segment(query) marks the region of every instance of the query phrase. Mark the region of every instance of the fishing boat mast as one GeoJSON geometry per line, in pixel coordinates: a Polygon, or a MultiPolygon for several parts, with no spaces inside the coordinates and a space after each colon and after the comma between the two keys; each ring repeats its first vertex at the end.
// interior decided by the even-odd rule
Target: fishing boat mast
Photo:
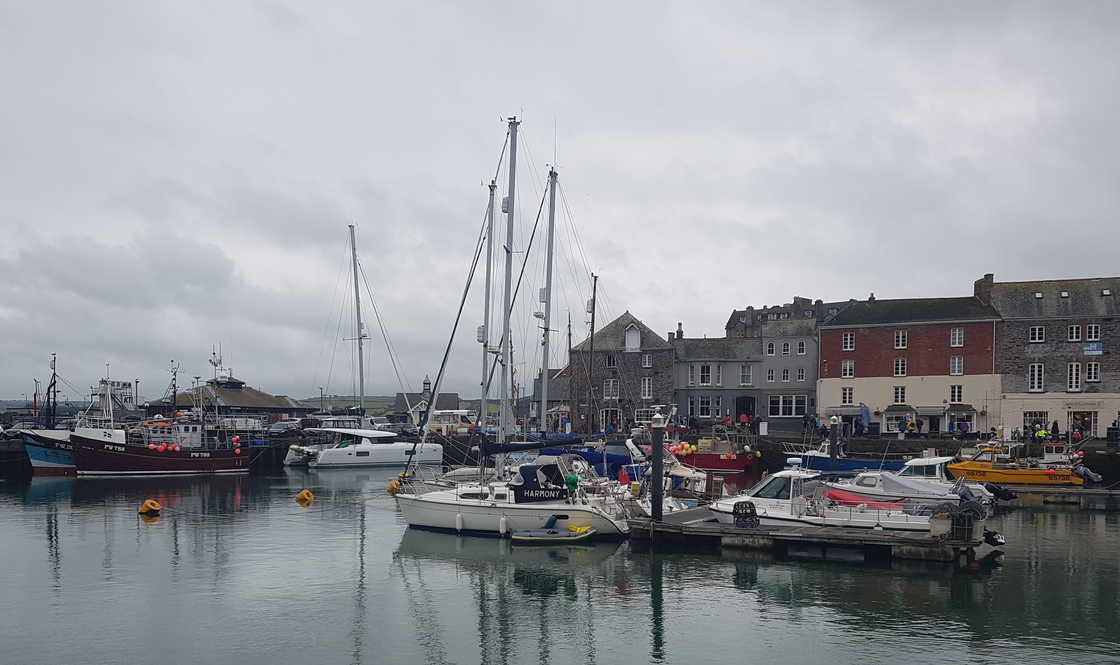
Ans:
{"type": "Polygon", "coordinates": [[[489,345],[490,333],[492,264],[494,216],[496,182],[493,178],[489,185],[489,201],[487,211],[485,293],[483,300],[483,324],[478,333],[478,340],[482,346],[482,370],[480,403],[478,423],[479,431],[485,436],[488,411],[488,398],[490,359],[491,350],[489,345]]]}
{"type": "Polygon", "coordinates": [[[505,252],[503,302],[502,369],[500,384],[501,412],[498,437],[499,443],[505,443],[510,431],[511,410],[509,402],[510,374],[512,367],[510,329],[510,315],[512,280],[515,200],[518,119],[514,116],[509,118],[510,148],[508,187],[508,193],[503,202],[503,209],[507,217],[505,252]]]}
{"type": "Polygon", "coordinates": [[[544,305],[543,322],[541,389],[540,423],[542,432],[547,435],[549,430],[548,411],[549,355],[551,326],[551,302],[553,267],[553,250],[555,211],[555,197],[557,181],[557,172],[553,166],[549,172],[549,210],[547,236],[545,287],[542,291],[541,300],[544,305]]]}
{"type": "Polygon", "coordinates": [[[349,224],[349,230],[352,254],[352,266],[354,289],[355,304],[357,353],[358,357],[359,400],[358,409],[359,422],[364,424],[364,365],[363,346],[364,332],[361,317],[359,282],[355,234],[355,225],[349,224]]]}

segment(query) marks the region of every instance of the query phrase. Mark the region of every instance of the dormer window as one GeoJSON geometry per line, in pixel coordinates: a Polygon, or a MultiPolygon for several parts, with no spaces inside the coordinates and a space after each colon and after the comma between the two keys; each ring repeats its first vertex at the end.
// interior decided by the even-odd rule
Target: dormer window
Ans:
{"type": "Polygon", "coordinates": [[[1034,296],[1036,299],[1041,299],[1044,297],[1043,296],[1042,292],[1036,292],[1035,291],[1034,296]]]}
{"type": "Polygon", "coordinates": [[[1111,289],[1107,288],[1105,288],[1101,290],[1101,295],[1104,296],[1111,296],[1112,294],[1111,289]]]}
{"type": "Polygon", "coordinates": [[[636,352],[640,350],[641,346],[640,333],[636,325],[631,324],[625,331],[625,350],[628,352],[636,352]]]}
{"type": "Polygon", "coordinates": [[[1067,291],[1062,291],[1058,294],[1063,298],[1068,298],[1069,296],[1069,292],[1067,291]]]}

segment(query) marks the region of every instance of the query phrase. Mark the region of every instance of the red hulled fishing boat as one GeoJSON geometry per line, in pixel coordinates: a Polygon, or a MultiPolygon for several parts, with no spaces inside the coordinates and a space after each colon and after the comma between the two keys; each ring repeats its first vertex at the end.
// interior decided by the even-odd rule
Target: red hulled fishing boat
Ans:
{"type": "Polygon", "coordinates": [[[181,474],[246,473],[263,451],[263,447],[240,447],[235,440],[230,447],[186,447],[135,443],[129,442],[123,430],[107,429],[77,428],[71,435],[72,454],[78,475],[146,475],[181,474]]]}

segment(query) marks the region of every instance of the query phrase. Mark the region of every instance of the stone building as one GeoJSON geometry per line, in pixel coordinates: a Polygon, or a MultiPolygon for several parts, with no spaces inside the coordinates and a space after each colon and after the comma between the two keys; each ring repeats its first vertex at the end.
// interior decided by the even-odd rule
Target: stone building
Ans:
{"type": "Polygon", "coordinates": [[[1003,332],[999,340],[997,358],[1004,398],[1003,425],[1007,431],[1028,427],[1034,423],[1049,424],[1057,421],[1062,432],[1075,425],[1095,436],[1104,436],[1106,428],[1120,416],[1120,354],[1116,353],[1120,335],[1120,278],[1102,278],[1006,282],[995,282],[993,274],[986,274],[973,285],[976,298],[991,305],[1003,318],[1003,332]]]}
{"type": "Polygon", "coordinates": [[[573,431],[594,432],[611,425],[623,429],[628,422],[648,423],[656,405],[672,404],[674,353],[673,347],[628,311],[593,334],[594,350],[592,355],[590,337],[571,349],[569,365],[571,405],[574,411],[573,431]]]}
{"type": "MultiPolygon", "coordinates": [[[[558,369],[549,369],[548,398],[547,410],[549,421],[548,431],[553,432],[568,431],[566,426],[570,419],[571,406],[570,399],[570,367],[558,369]]],[[[538,429],[542,421],[540,417],[540,410],[542,394],[542,379],[539,371],[533,382],[532,399],[530,403],[528,416],[531,423],[538,429]]]]}
{"type": "Polygon", "coordinates": [[[726,415],[736,422],[740,415],[756,416],[762,393],[759,382],[762,359],[762,342],[756,338],[684,338],[682,323],[678,323],[678,330],[669,337],[675,352],[674,393],[678,416],[684,423],[695,417],[702,426],[714,424],[726,415]]]}
{"type": "Polygon", "coordinates": [[[999,334],[999,314],[991,305],[977,297],[880,300],[872,298],[849,305],[820,327],[821,352],[817,392],[824,416],[838,415],[850,423],[864,410],[884,433],[898,431],[909,421],[923,421],[923,432],[936,433],[959,428],[966,422],[969,432],[1000,426],[1001,388],[996,359],[996,347],[999,334]]]}
{"type": "Polygon", "coordinates": [[[751,307],[733,311],[725,327],[726,337],[732,339],[758,339],[762,362],[753,365],[753,385],[757,387],[754,415],[760,416],[769,422],[770,432],[801,431],[804,416],[817,414],[818,326],[836,316],[853,301],[827,303],[795,296],[790,303],[758,309],[751,307]]]}

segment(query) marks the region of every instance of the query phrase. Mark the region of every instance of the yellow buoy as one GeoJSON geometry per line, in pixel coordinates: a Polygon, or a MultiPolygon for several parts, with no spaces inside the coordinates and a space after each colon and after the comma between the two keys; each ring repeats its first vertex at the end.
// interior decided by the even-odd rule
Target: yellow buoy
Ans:
{"type": "Polygon", "coordinates": [[[315,500],[314,494],[309,489],[304,489],[295,495],[295,499],[296,503],[303,507],[309,507],[315,500]]]}
{"type": "Polygon", "coordinates": [[[389,484],[386,489],[387,493],[392,497],[400,488],[400,483],[396,480],[392,480],[389,484]]]}
{"type": "Polygon", "coordinates": [[[140,520],[146,525],[153,525],[159,522],[161,518],[158,513],[154,514],[140,514],[140,520]]]}
{"type": "Polygon", "coordinates": [[[161,510],[161,506],[158,501],[149,498],[140,506],[138,513],[142,515],[150,515],[154,516],[159,514],[161,510]]]}

